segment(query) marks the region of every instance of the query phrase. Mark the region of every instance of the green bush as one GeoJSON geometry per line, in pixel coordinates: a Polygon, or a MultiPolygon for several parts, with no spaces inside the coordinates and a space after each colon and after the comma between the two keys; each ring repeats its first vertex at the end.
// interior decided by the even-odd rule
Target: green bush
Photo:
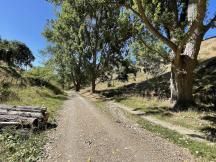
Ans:
{"type": "Polygon", "coordinates": [[[38,134],[23,130],[16,130],[11,128],[11,129],[4,130],[0,135],[0,161],[5,162],[33,162],[37,161],[42,151],[42,147],[44,142],[44,135],[38,134]]]}
{"type": "Polygon", "coordinates": [[[0,101],[2,101],[6,100],[10,97],[11,91],[9,88],[10,87],[6,84],[4,84],[0,86],[0,101]]]}

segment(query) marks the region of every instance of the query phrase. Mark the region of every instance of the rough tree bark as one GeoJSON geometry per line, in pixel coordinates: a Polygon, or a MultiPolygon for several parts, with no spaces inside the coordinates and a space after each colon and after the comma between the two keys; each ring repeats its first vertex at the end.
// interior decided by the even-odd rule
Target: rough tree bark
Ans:
{"type": "Polygon", "coordinates": [[[174,85],[173,88],[174,89],[171,89],[172,94],[174,94],[174,99],[176,100],[175,104],[175,108],[178,109],[183,109],[194,103],[193,100],[192,91],[193,93],[193,73],[195,66],[195,61],[190,58],[186,55],[181,55],[178,62],[178,65],[174,67],[172,71],[174,75],[173,77],[174,81],[172,81],[174,85]]]}
{"type": "Polygon", "coordinates": [[[76,85],[75,83],[75,88],[76,92],[79,92],[81,87],[80,84],[81,83],[77,83],[76,85]]]}
{"type": "Polygon", "coordinates": [[[204,35],[204,29],[202,26],[198,26],[197,28],[192,35],[190,40],[187,43],[182,53],[175,55],[177,56],[172,64],[171,77],[171,85],[173,85],[171,89],[171,92],[173,99],[177,99],[176,100],[174,108],[178,110],[184,109],[193,104],[194,104],[193,96],[193,92],[194,70],[196,68],[197,62],[197,58],[204,35]]]}
{"type": "Polygon", "coordinates": [[[93,67],[92,74],[91,74],[91,91],[92,93],[95,93],[95,89],[96,89],[96,61],[95,61],[95,64],[93,64],[94,67],[93,67]],[[95,66],[94,65],[95,65],[95,66]]]}
{"type": "MultiPolygon", "coordinates": [[[[97,73],[96,75],[97,71],[97,52],[96,48],[97,50],[97,45],[98,41],[97,40],[96,42],[96,46],[94,50],[93,51],[93,61],[92,65],[91,78],[91,92],[94,93],[95,93],[96,85],[97,73]]],[[[96,39],[98,40],[98,38],[96,39]]]]}
{"type": "Polygon", "coordinates": [[[171,87],[171,101],[175,101],[174,109],[178,110],[182,110],[187,108],[191,105],[194,104],[193,95],[193,89],[194,73],[193,73],[197,63],[197,58],[204,35],[206,31],[206,30],[203,24],[203,20],[205,15],[206,3],[207,2],[199,2],[200,6],[199,7],[203,9],[200,11],[198,11],[198,1],[196,0],[191,0],[193,1],[189,1],[189,3],[187,11],[187,18],[190,24],[189,27],[194,30],[191,31],[193,32],[188,31],[188,38],[185,44],[181,50],[181,51],[178,50],[174,52],[176,57],[172,63],[171,70],[170,89],[171,87]]]}
{"type": "Polygon", "coordinates": [[[81,74],[76,74],[78,75],[75,79],[75,75],[72,74],[72,79],[75,89],[75,91],[78,91],[76,92],[80,91],[81,85],[81,79],[79,75],[81,74]]]}
{"type": "Polygon", "coordinates": [[[96,86],[95,79],[92,79],[92,93],[95,93],[96,86]]]}

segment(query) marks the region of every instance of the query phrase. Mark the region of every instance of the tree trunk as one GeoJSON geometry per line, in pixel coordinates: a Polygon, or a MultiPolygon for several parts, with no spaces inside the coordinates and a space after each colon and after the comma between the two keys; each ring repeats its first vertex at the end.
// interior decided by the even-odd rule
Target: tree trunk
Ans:
{"type": "Polygon", "coordinates": [[[96,80],[94,76],[92,78],[92,84],[91,82],[92,86],[91,84],[92,88],[91,86],[92,90],[91,89],[92,93],[95,93],[96,86],[96,82],[95,84],[96,80]]]}
{"type": "Polygon", "coordinates": [[[76,93],[77,92],[81,91],[80,90],[80,83],[76,83],[75,86],[76,93]]]}
{"type": "Polygon", "coordinates": [[[77,92],[80,91],[82,79],[81,74],[82,76],[81,71],[82,61],[82,57],[83,56],[79,55],[78,66],[76,66],[76,75],[75,73],[76,81],[76,86],[75,84],[76,87],[75,88],[77,92]]]}
{"type": "Polygon", "coordinates": [[[193,72],[195,68],[195,61],[188,56],[186,55],[181,55],[179,59],[178,64],[173,70],[174,76],[174,89],[173,87],[174,93],[174,97],[176,97],[176,102],[174,108],[177,110],[183,110],[194,104],[193,95],[193,81],[194,77],[193,76],[193,72]]]}
{"type": "Polygon", "coordinates": [[[92,93],[95,93],[96,85],[96,79],[97,73],[96,75],[97,71],[97,52],[95,49],[95,52],[93,54],[93,59],[92,70],[91,79],[92,89],[92,93]]]}
{"type": "Polygon", "coordinates": [[[174,87],[171,94],[176,97],[176,102],[174,107],[178,110],[182,110],[187,108],[192,104],[194,104],[193,95],[193,78],[194,80],[193,72],[196,66],[197,61],[197,57],[199,52],[202,40],[204,36],[205,30],[203,27],[202,16],[205,11],[206,6],[206,3],[201,4],[203,5],[203,10],[198,12],[198,1],[196,0],[191,0],[193,1],[189,1],[189,4],[187,10],[187,18],[189,23],[189,28],[191,27],[193,23],[191,22],[197,21],[195,29],[188,39],[186,41],[185,45],[183,45],[182,51],[177,51],[175,55],[175,59],[172,65],[172,70],[173,78],[171,78],[171,81],[175,80],[174,81],[173,83],[174,87]],[[197,19],[200,18],[200,20],[197,19]]]}
{"type": "Polygon", "coordinates": [[[172,62],[171,67],[171,71],[170,86],[170,90],[171,94],[170,99],[171,103],[174,103],[177,99],[177,92],[175,78],[175,73],[174,66],[175,66],[172,62]]]}

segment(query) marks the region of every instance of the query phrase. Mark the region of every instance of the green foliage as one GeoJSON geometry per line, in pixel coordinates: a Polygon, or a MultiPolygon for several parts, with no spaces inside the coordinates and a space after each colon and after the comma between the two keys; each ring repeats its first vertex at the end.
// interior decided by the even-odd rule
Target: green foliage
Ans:
{"type": "Polygon", "coordinates": [[[0,60],[5,62],[6,63],[11,66],[17,66],[21,67],[26,66],[32,66],[31,64],[34,59],[35,59],[32,53],[28,47],[23,43],[18,41],[14,41],[0,40],[0,60]]]}
{"type": "Polygon", "coordinates": [[[167,71],[166,66],[168,63],[168,61],[162,57],[161,57],[160,53],[162,53],[164,55],[168,55],[165,50],[161,47],[161,45],[158,41],[153,38],[151,39],[149,35],[148,41],[146,38],[142,38],[140,39],[144,39],[148,42],[151,49],[148,48],[142,45],[142,44],[139,40],[134,42],[130,44],[131,51],[130,51],[131,53],[135,53],[137,64],[138,65],[142,67],[144,72],[150,74],[154,76],[158,76],[167,71]],[[153,49],[155,50],[152,50],[153,49]]]}
{"type": "Polygon", "coordinates": [[[29,70],[24,72],[23,75],[25,77],[30,77],[44,80],[50,82],[48,81],[52,81],[56,80],[57,77],[55,73],[54,75],[54,71],[51,68],[47,67],[33,67],[33,68],[29,70]]]}
{"type": "Polygon", "coordinates": [[[5,86],[5,83],[4,85],[0,87],[0,100],[6,100],[10,97],[11,93],[11,90],[7,87],[9,86],[5,86]]]}
{"type": "Polygon", "coordinates": [[[130,36],[130,27],[127,22],[120,19],[120,10],[115,10],[109,5],[104,5],[100,4],[95,1],[90,1],[83,0],[79,1],[65,1],[61,4],[62,10],[58,15],[58,19],[50,21],[45,30],[44,35],[47,39],[53,43],[53,47],[50,48],[52,53],[54,54],[53,61],[58,65],[59,69],[58,71],[67,83],[66,78],[71,78],[74,85],[80,84],[84,79],[93,82],[100,76],[111,69],[113,69],[113,65],[114,65],[123,58],[121,49],[125,46],[125,42],[130,36]]]}
{"type": "Polygon", "coordinates": [[[8,130],[4,130],[3,133],[0,134],[0,161],[15,162],[25,161],[26,162],[36,162],[38,159],[42,151],[42,147],[44,143],[44,135],[40,134],[34,134],[30,132],[22,130],[18,131],[14,129],[6,129],[8,130]]]}

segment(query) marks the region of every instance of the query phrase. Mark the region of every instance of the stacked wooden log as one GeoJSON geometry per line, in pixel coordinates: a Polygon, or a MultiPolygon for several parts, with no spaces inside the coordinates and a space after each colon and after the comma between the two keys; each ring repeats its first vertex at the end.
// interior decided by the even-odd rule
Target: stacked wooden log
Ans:
{"type": "Polygon", "coordinates": [[[24,106],[16,106],[4,105],[0,105],[0,128],[3,127],[13,125],[17,126],[30,127],[38,127],[45,126],[47,123],[48,117],[47,108],[43,107],[24,106]]]}

